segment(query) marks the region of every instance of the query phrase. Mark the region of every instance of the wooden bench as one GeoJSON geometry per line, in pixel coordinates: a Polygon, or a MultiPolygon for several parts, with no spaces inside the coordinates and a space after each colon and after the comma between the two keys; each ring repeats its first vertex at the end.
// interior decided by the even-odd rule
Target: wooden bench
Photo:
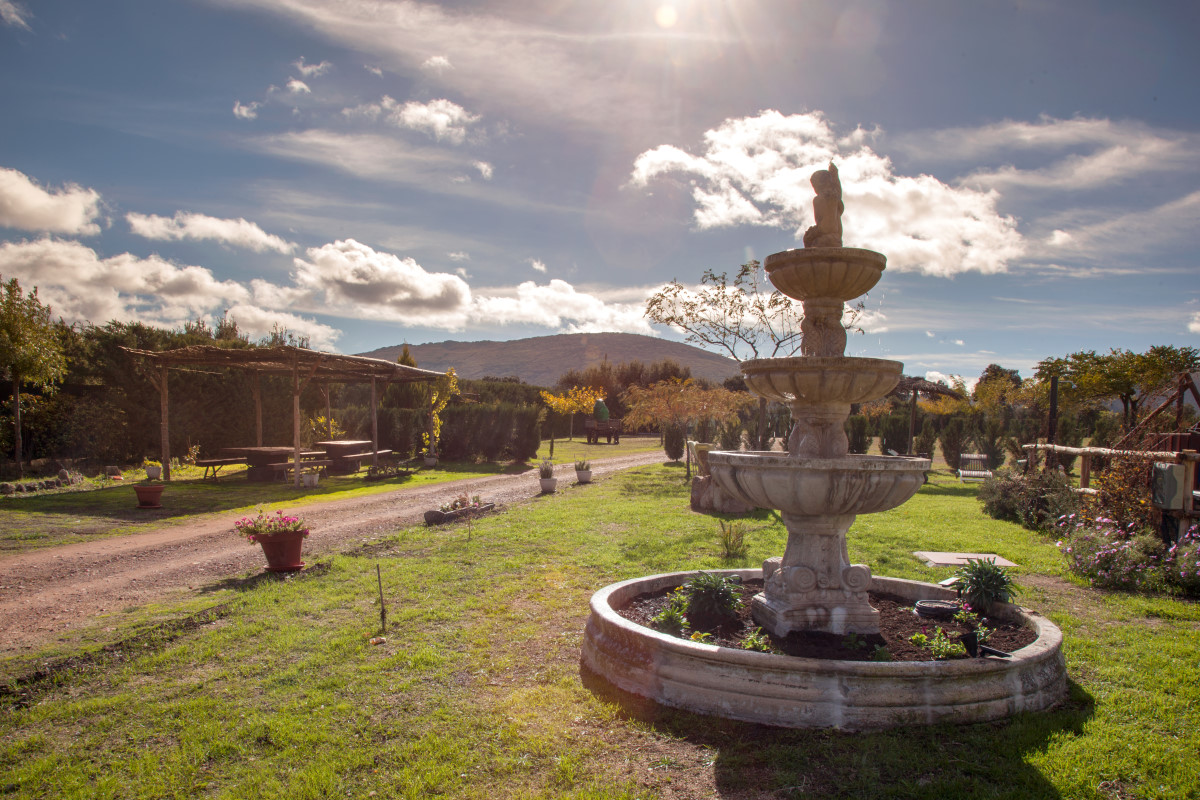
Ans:
{"type": "Polygon", "coordinates": [[[211,476],[214,481],[217,480],[217,474],[221,466],[242,464],[246,464],[246,459],[243,457],[231,457],[229,458],[205,459],[198,459],[194,462],[196,466],[203,466],[205,469],[202,479],[206,479],[210,477],[209,470],[212,469],[211,476]]]}
{"type": "MultiPolygon", "coordinates": [[[[268,464],[267,467],[277,473],[281,478],[286,479],[291,471],[295,468],[296,464],[293,460],[292,461],[268,464]]],[[[300,469],[329,467],[333,462],[331,459],[310,459],[308,460],[300,460],[299,465],[300,469]]]]}
{"type": "Polygon", "coordinates": [[[957,472],[960,482],[981,481],[993,477],[993,472],[987,468],[987,456],[983,454],[960,454],[960,467],[957,472]]]}
{"type": "Polygon", "coordinates": [[[340,455],[332,457],[333,464],[330,471],[337,474],[350,474],[357,471],[360,467],[360,463],[362,459],[374,456],[383,456],[390,455],[393,451],[389,449],[383,450],[369,451],[347,455],[340,455]]]}

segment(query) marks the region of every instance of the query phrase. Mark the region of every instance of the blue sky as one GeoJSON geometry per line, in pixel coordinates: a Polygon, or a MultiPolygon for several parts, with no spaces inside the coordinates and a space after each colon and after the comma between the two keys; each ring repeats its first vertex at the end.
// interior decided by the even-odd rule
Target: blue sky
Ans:
{"type": "Polygon", "coordinates": [[[136,320],[167,326],[228,311],[253,336],[281,323],[324,349],[358,352],[406,341],[506,339],[560,332],[617,330],[680,338],[643,319],[644,298],[668,279],[684,283],[793,246],[812,219],[809,174],[834,159],[845,187],[845,244],[882,251],[890,260],[849,354],[903,360],[908,374],[975,376],[992,361],[1027,374],[1040,358],[1081,350],[1200,344],[1197,236],[1200,208],[1200,3],[824,1],[812,0],[511,0],[433,4],[384,0],[0,0],[0,274],[33,286],[67,319],[136,320]]]}

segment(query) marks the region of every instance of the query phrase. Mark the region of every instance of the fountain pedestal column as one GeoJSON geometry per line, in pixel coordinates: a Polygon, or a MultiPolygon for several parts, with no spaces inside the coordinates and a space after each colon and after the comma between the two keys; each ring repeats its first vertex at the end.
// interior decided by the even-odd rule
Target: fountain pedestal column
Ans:
{"type": "Polygon", "coordinates": [[[877,633],[879,613],[870,605],[867,593],[872,577],[868,566],[850,563],[844,537],[857,516],[853,514],[834,516],[808,516],[782,512],[782,517],[789,536],[784,556],[769,559],[763,563],[764,591],[753,599],[752,605],[754,620],[775,636],[785,636],[793,630],[811,630],[837,633],[877,633]]]}

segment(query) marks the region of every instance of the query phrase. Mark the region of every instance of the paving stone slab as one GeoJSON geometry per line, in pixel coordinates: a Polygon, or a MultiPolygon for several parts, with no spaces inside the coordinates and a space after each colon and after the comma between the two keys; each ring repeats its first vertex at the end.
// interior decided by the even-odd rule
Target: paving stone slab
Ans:
{"type": "Polygon", "coordinates": [[[946,566],[961,566],[966,564],[968,560],[994,559],[997,566],[1014,567],[1018,565],[995,554],[977,553],[949,552],[925,551],[915,551],[913,555],[925,562],[927,566],[935,567],[946,566]]]}

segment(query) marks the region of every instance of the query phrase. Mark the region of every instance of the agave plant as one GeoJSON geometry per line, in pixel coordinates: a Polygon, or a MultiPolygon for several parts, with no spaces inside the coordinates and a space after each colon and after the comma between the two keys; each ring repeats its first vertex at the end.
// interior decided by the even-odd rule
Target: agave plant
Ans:
{"type": "Polygon", "coordinates": [[[983,615],[988,615],[994,602],[1010,602],[1018,593],[1018,587],[1005,567],[997,565],[994,558],[986,559],[969,559],[965,565],[960,566],[955,575],[958,588],[964,601],[970,605],[972,609],[983,615]]]}

